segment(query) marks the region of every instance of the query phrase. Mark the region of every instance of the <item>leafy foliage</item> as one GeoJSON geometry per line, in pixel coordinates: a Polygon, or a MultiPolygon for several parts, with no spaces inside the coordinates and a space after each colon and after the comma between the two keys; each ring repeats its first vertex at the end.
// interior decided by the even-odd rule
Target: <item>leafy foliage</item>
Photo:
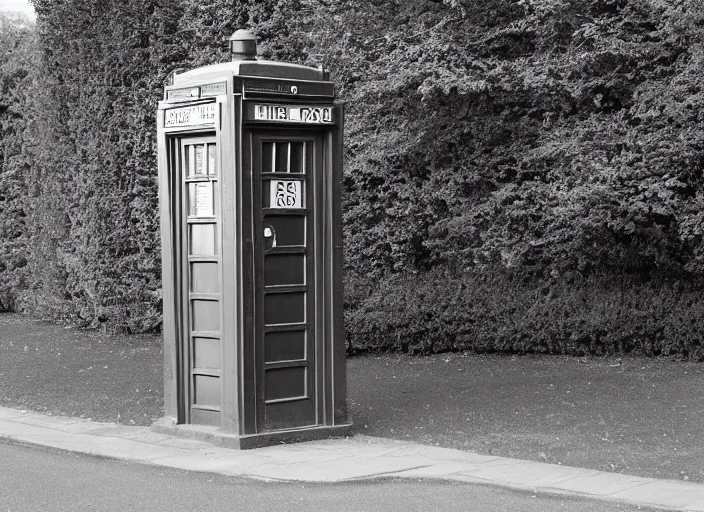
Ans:
{"type": "Polygon", "coordinates": [[[26,160],[23,156],[24,146],[23,134],[28,122],[24,111],[28,108],[36,60],[35,43],[30,21],[23,17],[0,12],[0,309],[10,309],[14,307],[19,291],[25,284],[27,263],[26,252],[27,245],[26,220],[27,213],[24,175],[27,169],[26,160]]]}
{"type": "Polygon", "coordinates": [[[395,351],[422,354],[461,350],[485,353],[541,353],[580,356],[588,354],[601,355],[631,353],[643,356],[673,355],[697,361],[704,361],[704,311],[701,279],[686,283],[665,278],[644,280],[631,276],[594,275],[579,280],[535,280],[502,271],[490,273],[473,271],[462,273],[434,269],[425,274],[393,274],[373,286],[358,277],[347,281],[346,311],[348,352],[395,351]]]}
{"type": "Polygon", "coordinates": [[[331,66],[351,108],[348,119],[346,236],[350,266],[358,271],[384,273],[403,269],[423,271],[441,262],[460,262],[465,268],[497,264],[543,274],[611,269],[615,272],[650,272],[661,268],[699,272],[700,239],[691,209],[701,184],[702,156],[702,30],[704,10],[700,1],[676,2],[603,1],[427,2],[345,2],[332,9],[339,22],[326,34],[324,26],[316,27],[318,49],[331,66]]]}
{"type": "MultiPolygon", "coordinates": [[[[225,60],[226,40],[236,28],[249,27],[259,35],[262,56],[329,67],[346,107],[344,226],[349,335],[354,347],[411,349],[424,335],[434,351],[440,347],[477,345],[461,337],[505,324],[475,313],[472,304],[452,294],[451,274],[468,289],[479,286],[475,299],[493,311],[501,305],[533,300],[531,294],[572,282],[583,296],[608,302],[614,291],[605,285],[611,279],[633,286],[633,310],[648,310],[650,287],[674,290],[666,302],[679,305],[674,282],[700,279],[704,260],[703,140],[704,4],[701,0],[513,0],[413,0],[302,0],[120,1],[36,0],[38,57],[27,46],[0,74],[4,89],[28,93],[3,102],[15,115],[1,111],[3,149],[16,163],[2,162],[0,178],[9,184],[0,211],[0,301],[3,305],[89,325],[131,331],[157,329],[160,321],[160,283],[154,115],[163,81],[171,71],[225,60]],[[427,313],[438,319],[437,307],[448,307],[442,329],[419,328],[427,313]]],[[[570,332],[591,332],[593,351],[634,346],[610,315],[591,314],[570,332]],[[614,338],[593,334],[614,328],[614,338]]],[[[558,310],[566,318],[584,318],[547,301],[544,309],[532,311],[545,324],[513,322],[510,332],[546,332],[560,340],[558,310]]],[[[490,336],[493,349],[528,350],[528,345],[490,336]]],[[[656,329],[644,334],[656,353],[671,350],[657,340],[656,329]]],[[[534,349],[561,351],[537,334],[534,349]]],[[[679,351],[696,346],[697,338],[687,335],[679,351]]],[[[575,307],[577,297],[567,293],[565,308],[575,307]]],[[[673,324],[661,313],[658,328],[673,324]]]]}
{"type": "Polygon", "coordinates": [[[248,24],[251,15],[268,18],[276,3],[222,1],[206,3],[191,1],[78,1],[36,0],[38,38],[41,51],[39,86],[35,99],[34,124],[30,135],[35,151],[28,180],[32,205],[28,236],[35,243],[28,257],[31,278],[18,307],[49,317],[118,331],[139,332],[156,329],[160,326],[161,296],[155,126],[156,103],[161,96],[164,81],[171,71],[208,64],[223,58],[227,38],[237,27],[248,24]]]}

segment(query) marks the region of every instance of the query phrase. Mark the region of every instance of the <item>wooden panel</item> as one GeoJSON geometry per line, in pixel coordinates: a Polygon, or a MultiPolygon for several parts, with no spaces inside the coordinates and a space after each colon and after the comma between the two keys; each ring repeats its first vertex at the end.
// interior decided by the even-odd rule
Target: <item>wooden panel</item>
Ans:
{"type": "Polygon", "coordinates": [[[191,276],[191,291],[195,293],[219,293],[219,285],[218,264],[213,262],[194,262],[190,264],[192,269],[191,276]]]}
{"type": "Polygon", "coordinates": [[[240,413],[241,401],[240,394],[242,375],[235,370],[240,356],[236,339],[240,331],[238,327],[241,317],[241,301],[236,300],[242,284],[238,268],[242,260],[234,257],[238,246],[235,242],[243,222],[243,216],[240,211],[242,201],[235,199],[242,188],[241,184],[242,174],[239,159],[235,156],[241,153],[239,126],[237,121],[240,102],[238,97],[234,95],[234,109],[232,105],[233,97],[230,93],[223,101],[221,122],[222,140],[231,141],[218,147],[220,163],[217,171],[221,177],[220,185],[221,209],[218,213],[221,219],[229,219],[221,224],[222,239],[221,244],[221,253],[223,257],[221,267],[222,282],[229,284],[222,287],[223,309],[229,313],[222,317],[221,331],[224,342],[222,348],[223,365],[222,382],[222,432],[237,434],[241,433],[240,413]]]}
{"type": "Polygon", "coordinates": [[[193,224],[189,225],[190,235],[190,255],[217,255],[216,232],[216,223],[205,223],[203,224],[193,224]]]}
{"type": "Polygon", "coordinates": [[[264,299],[264,322],[266,325],[303,322],[305,321],[305,303],[306,295],[303,291],[293,293],[266,293],[264,299]]]}
{"type": "Polygon", "coordinates": [[[194,361],[195,368],[210,369],[221,369],[221,345],[219,339],[209,338],[193,337],[194,361]]]}
{"type": "Polygon", "coordinates": [[[220,327],[220,310],[218,301],[210,300],[192,300],[192,317],[193,315],[192,327],[194,331],[219,331],[220,327]]]}
{"type": "Polygon", "coordinates": [[[270,226],[273,230],[276,241],[275,247],[290,246],[301,246],[305,245],[305,226],[306,220],[305,216],[291,215],[267,215],[263,223],[270,226]]]}
{"type": "Polygon", "coordinates": [[[174,236],[175,227],[180,228],[179,218],[176,214],[177,210],[175,206],[176,196],[175,184],[179,185],[176,165],[177,153],[173,139],[168,139],[163,133],[164,116],[160,113],[157,117],[159,130],[158,141],[159,204],[162,260],[163,306],[163,334],[164,396],[165,416],[182,417],[179,407],[179,389],[182,383],[179,379],[178,353],[181,348],[179,334],[180,320],[178,302],[180,295],[175,287],[177,281],[178,269],[177,242],[174,236]]]}
{"type": "Polygon", "coordinates": [[[301,360],[306,358],[306,333],[303,329],[299,331],[269,332],[265,334],[265,362],[270,362],[294,360],[301,360]]]}
{"type": "Polygon", "coordinates": [[[332,171],[327,184],[325,202],[331,218],[332,243],[328,269],[332,270],[331,274],[332,280],[328,288],[324,300],[331,309],[331,329],[328,342],[332,345],[331,355],[332,359],[330,372],[332,391],[332,403],[327,410],[334,414],[334,424],[347,424],[346,357],[343,308],[343,282],[342,278],[343,260],[343,237],[341,205],[341,198],[343,178],[343,135],[344,105],[336,105],[337,116],[339,123],[332,133],[327,136],[328,144],[327,160],[331,163],[332,171]]]}
{"type": "Polygon", "coordinates": [[[301,285],[305,284],[305,271],[304,273],[305,258],[305,254],[265,254],[264,271],[264,282],[265,286],[283,285],[301,285]]]}
{"type": "Polygon", "coordinates": [[[217,377],[202,375],[194,375],[194,405],[217,407],[220,407],[221,399],[221,390],[220,379],[217,377]]]}
{"type": "Polygon", "coordinates": [[[259,302],[250,299],[256,295],[261,282],[258,276],[261,271],[258,267],[261,256],[260,234],[263,230],[260,221],[260,206],[257,194],[261,194],[261,181],[253,174],[261,172],[261,152],[253,150],[251,134],[243,135],[242,139],[245,146],[241,151],[243,170],[235,167],[235,176],[239,179],[241,184],[236,190],[239,208],[235,217],[241,237],[241,259],[238,263],[238,267],[242,290],[239,301],[242,330],[241,339],[236,341],[242,345],[241,353],[236,353],[237,362],[242,357],[241,374],[236,377],[242,384],[239,396],[243,403],[242,411],[240,420],[245,434],[255,433],[257,424],[259,398],[263,393],[263,383],[259,382],[260,377],[256,365],[263,352],[255,343],[257,333],[255,319],[261,319],[262,309],[259,302]],[[255,267],[255,272],[250,271],[255,267]]]}
{"type": "Polygon", "coordinates": [[[205,410],[194,408],[191,412],[191,422],[194,424],[205,425],[209,425],[213,426],[220,427],[221,423],[221,414],[219,411],[205,410]]]}
{"type": "Polygon", "coordinates": [[[307,400],[286,402],[282,402],[266,404],[265,409],[265,419],[264,423],[267,430],[273,430],[287,428],[308,426],[316,424],[316,418],[312,400],[308,399],[307,400]]]}
{"type": "Polygon", "coordinates": [[[268,369],[265,373],[265,400],[277,400],[291,398],[301,397],[306,395],[306,383],[307,369],[304,367],[291,367],[287,368],[268,369]]]}

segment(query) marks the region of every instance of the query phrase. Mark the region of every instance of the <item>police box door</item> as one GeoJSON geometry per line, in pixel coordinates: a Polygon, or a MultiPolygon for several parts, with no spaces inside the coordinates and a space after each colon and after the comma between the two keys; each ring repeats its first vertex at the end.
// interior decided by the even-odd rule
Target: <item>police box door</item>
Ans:
{"type": "Polygon", "coordinates": [[[180,206],[180,220],[177,238],[181,240],[181,250],[176,259],[180,272],[181,336],[180,353],[183,391],[182,418],[186,423],[220,426],[221,421],[221,376],[222,372],[220,310],[221,293],[220,286],[220,198],[219,191],[220,171],[216,138],[213,134],[184,136],[178,139],[180,152],[179,156],[180,206]]]}
{"type": "Polygon", "coordinates": [[[320,238],[322,231],[318,202],[322,163],[322,136],[314,131],[251,131],[251,144],[253,201],[254,337],[257,432],[303,427],[317,424],[321,381],[317,374],[322,350],[318,342],[321,305],[316,287],[323,282],[318,270],[322,245],[320,238]]]}

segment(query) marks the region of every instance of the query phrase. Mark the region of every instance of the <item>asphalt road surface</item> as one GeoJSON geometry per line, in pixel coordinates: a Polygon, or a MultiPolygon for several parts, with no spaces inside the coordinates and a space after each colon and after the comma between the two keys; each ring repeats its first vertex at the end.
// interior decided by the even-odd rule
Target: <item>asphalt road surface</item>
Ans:
{"type": "Polygon", "coordinates": [[[423,480],[391,480],[334,484],[298,484],[238,479],[98,458],[8,443],[0,441],[0,512],[22,512],[143,511],[147,512],[204,511],[288,512],[297,511],[354,512],[399,511],[407,512],[492,511],[531,512],[572,511],[599,512],[647,510],[643,508],[604,502],[506,490],[493,487],[423,480]]]}

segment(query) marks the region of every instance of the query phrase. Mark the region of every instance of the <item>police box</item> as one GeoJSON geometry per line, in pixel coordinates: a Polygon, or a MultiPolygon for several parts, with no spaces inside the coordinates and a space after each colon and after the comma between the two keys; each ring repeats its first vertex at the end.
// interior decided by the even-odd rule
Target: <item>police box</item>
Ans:
{"type": "Polygon", "coordinates": [[[256,41],[250,32],[239,30],[230,38],[231,61],[172,75],[158,109],[158,157],[163,268],[163,319],[165,386],[165,416],[154,427],[191,436],[200,435],[231,447],[242,448],[348,434],[341,271],[342,247],[340,196],[341,192],[343,107],[335,101],[334,87],[324,69],[256,59],[256,41]]]}

